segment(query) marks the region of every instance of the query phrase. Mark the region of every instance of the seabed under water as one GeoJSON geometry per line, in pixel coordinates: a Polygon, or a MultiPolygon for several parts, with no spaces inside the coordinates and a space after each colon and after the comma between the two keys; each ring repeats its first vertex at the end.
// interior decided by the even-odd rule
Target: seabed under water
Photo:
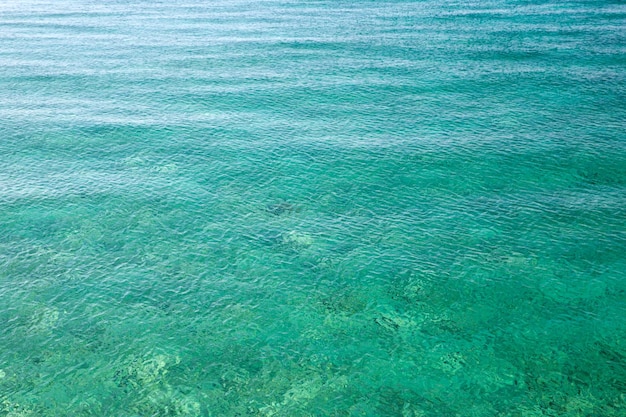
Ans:
{"type": "Polygon", "coordinates": [[[162,1],[17,0],[0,4],[0,417],[235,417],[390,416],[411,417],[624,417],[626,412],[626,4],[618,1],[337,1],[272,0],[162,1]]]}

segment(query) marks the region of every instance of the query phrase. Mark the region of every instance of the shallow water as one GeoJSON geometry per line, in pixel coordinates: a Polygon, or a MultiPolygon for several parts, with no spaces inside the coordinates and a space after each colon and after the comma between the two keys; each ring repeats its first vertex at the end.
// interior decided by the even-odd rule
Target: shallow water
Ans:
{"type": "Polygon", "coordinates": [[[282,1],[15,1],[0,7],[0,417],[55,416],[511,416],[624,416],[626,410],[626,6],[620,1],[282,1]]]}

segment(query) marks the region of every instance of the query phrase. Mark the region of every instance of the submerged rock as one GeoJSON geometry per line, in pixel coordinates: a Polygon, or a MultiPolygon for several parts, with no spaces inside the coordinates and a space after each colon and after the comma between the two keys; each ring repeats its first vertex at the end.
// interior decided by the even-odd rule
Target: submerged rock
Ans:
{"type": "Polygon", "coordinates": [[[0,410],[3,416],[10,417],[34,417],[35,415],[33,411],[27,407],[20,404],[11,402],[5,399],[0,405],[0,410]]]}
{"type": "Polygon", "coordinates": [[[31,318],[31,325],[30,327],[32,331],[38,333],[42,333],[47,332],[53,330],[57,326],[59,319],[60,314],[57,308],[51,307],[44,307],[39,310],[35,312],[31,318]]]}
{"type": "Polygon", "coordinates": [[[201,405],[197,398],[191,395],[185,395],[179,392],[172,387],[168,386],[163,388],[154,390],[147,390],[138,400],[134,402],[130,408],[139,415],[146,416],[160,416],[183,417],[199,417],[203,414],[201,405]]]}
{"type": "Polygon", "coordinates": [[[385,316],[381,316],[374,319],[374,322],[378,325],[387,330],[391,331],[395,331],[399,329],[401,323],[399,320],[389,317],[385,316]]]}
{"type": "Polygon", "coordinates": [[[180,363],[180,358],[167,356],[162,354],[160,354],[147,358],[140,358],[132,356],[129,359],[121,368],[116,371],[114,376],[116,384],[121,388],[132,389],[143,388],[163,382],[169,367],[180,363]]]}
{"type": "Polygon", "coordinates": [[[266,207],[266,211],[271,214],[275,216],[279,216],[297,211],[297,206],[287,202],[282,202],[278,203],[272,204],[266,207]]]}
{"type": "Polygon", "coordinates": [[[301,232],[294,231],[290,231],[282,234],[282,243],[295,247],[307,247],[313,245],[313,238],[309,234],[301,232]]]}

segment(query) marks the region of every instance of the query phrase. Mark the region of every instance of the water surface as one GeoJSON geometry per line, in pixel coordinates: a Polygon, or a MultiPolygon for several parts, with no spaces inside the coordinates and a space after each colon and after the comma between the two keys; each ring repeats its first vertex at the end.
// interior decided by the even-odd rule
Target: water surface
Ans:
{"type": "Polygon", "coordinates": [[[158,1],[18,0],[0,4],[0,417],[69,416],[330,416],[475,417],[624,416],[626,409],[626,7],[620,1],[328,1],[276,0],[158,1]]]}

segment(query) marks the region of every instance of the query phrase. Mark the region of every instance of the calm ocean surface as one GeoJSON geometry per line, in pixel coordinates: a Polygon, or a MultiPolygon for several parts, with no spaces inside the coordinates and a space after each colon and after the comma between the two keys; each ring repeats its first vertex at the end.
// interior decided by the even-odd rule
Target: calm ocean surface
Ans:
{"type": "Polygon", "coordinates": [[[398,416],[403,417],[621,417],[626,415],[626,4],[622,1],[265,0],[167,1],[8,0],[0,3],[0,417],[398,416]]]}

